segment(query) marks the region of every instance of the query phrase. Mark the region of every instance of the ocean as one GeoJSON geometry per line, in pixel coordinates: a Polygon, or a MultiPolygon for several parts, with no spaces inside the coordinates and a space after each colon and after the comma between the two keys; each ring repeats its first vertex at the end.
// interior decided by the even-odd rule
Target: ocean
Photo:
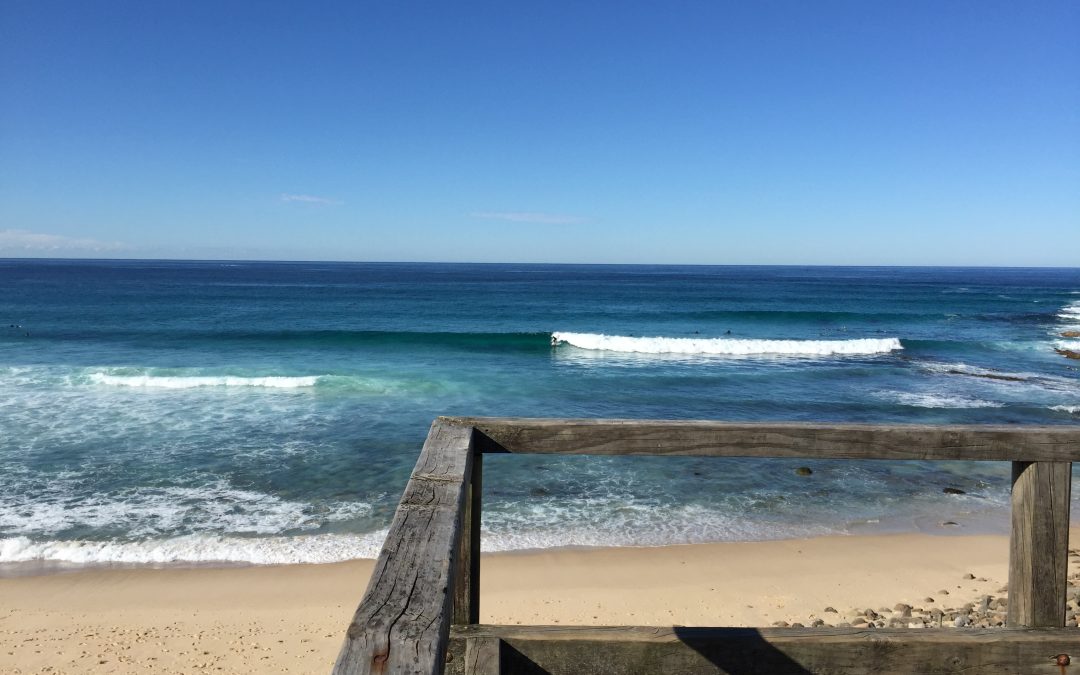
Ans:
{"type": "MultiPolygon", "coordinates": [[[[1080,315],[1080,269],[688,266],[0,260],[0,573],[115,564],[166,565],[325,562],[375,556],[433,417],[440,415],[1070,425],[1080,424],[1080,363],[1054,350],[1080,350],[1080,315]]],[[[1009,466],[993,463],[594,457],[491,456],[485,462],[483,548],[494,551],[569,546],[632,546],[880,532],[977,533],[1007,530],[1009,466]]]]}

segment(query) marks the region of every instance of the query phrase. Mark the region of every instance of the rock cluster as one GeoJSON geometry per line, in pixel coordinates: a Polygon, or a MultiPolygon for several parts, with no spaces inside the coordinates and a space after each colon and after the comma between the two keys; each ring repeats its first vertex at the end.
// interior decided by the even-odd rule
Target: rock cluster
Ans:
{"type": "MultiPolygon", "coordinates": [[[[826,607],[821,613],[824,619],[812,614],[808,621],[809,627],[864,628],[1000,628],[1005,627],[1008,607],[1007,586],[1002,586],[993,594],[983,594],[972,602],[949,604],[949,590],[944,589],[913,604],[898,603],[891,608],[854,608],[842,613],[832,607],[826,607]]],[[[1074,566],[1080,562],[1080,550],[1070,550],[1069,556],[1074,568],[1069,577],[1065,623],[1066,627],[1078,627],[1080,623],[1080,570],[1074,566]]],[[[799,628],[807,626],[801,622],[776,621],[772,626],[799,628]]],[[[991,582],[969,573],[962,576],[962,582],[991,582]]]]}

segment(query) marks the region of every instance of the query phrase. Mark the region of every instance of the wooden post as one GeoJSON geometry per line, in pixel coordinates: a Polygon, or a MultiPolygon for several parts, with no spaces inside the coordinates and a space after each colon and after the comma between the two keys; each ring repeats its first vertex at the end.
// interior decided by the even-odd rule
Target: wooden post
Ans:
{"type": "Polygon", "coordinates": [[[479,624],[480,558],[480,537],[482,478],[482,454],[474,451],[471,474],[462,517],[462,534],[460,547],[458,573],[455,585],[453,623],[458,624],[479,624]]]}
{"type": "Polygon", "coordinates": [[[469,568],[470,580],[469,584],[470,592],[470,599],[469,624],[477,624],[480,620],[480,581],[481,545],[482,489],[483,454],[477,451],[474,456],[472,465],[471,478],[470,507],[470,530],[472,534],[470,541],[471,549],[469,558],[470,562],[469,568]]]}
{"type": "Polygon", "coordinates": [[[1014,461],[1012,465],[1012,500],[1007,625],[1011,628],[1062,628],[1065,620],[1067,577],[1068,533],[1070,514],[1071,462],[1026,462],[1014,461]]]}
{"type": "Polygon", "coordinates": [[[473,453],[471,428],[458,426],[437,420],[432,427],[391,524],[367,589],[348,630],[333,671],[337,675],[438,675],[443,672],[453,609],[453,595],[460,551],[461,513],[464,509],[473,453]]]}

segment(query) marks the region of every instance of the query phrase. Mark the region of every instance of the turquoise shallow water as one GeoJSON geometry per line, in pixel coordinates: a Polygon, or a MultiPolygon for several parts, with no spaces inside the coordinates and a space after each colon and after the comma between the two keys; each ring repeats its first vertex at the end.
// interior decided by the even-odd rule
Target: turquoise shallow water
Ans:
{"type": "MultiPolygon", "coordinates": [[[[1080,366],[1053,351],[1080,347],[1060,333],[1080,329],[1080,269],[832,268],[29,261],[0,260],[0,563],[156,563],[325,561],[374,555],[432,418],[440,414],[698,419],[1080,424],[1080,366]]],[[[871,530],[939,530],[946,519],[960,523],[948,531],[983,531],[1003,528],[1008,468],[997,464],[814,462],[812,477],[795,476],[794,468],[807,462],[701,459],[492,457],[486,467],[484,546],[493,550],[570,545],[634,545],[771,538],[871,530]],[[963,489],[964,495],[943,495],[946,485],[963,489]]]]}

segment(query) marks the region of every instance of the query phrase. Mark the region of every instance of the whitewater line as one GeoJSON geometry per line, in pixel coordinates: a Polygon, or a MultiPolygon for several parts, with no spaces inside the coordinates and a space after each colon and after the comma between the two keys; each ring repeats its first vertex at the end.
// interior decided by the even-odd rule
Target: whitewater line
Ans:
{"type": "Polygon", "coordinates": [[[711,338],[636,337],[586,333],[556,332],[551,334],[553,345],[566,344],[582,349],[628,353],[651,354],[753,355],[789,355],[812,356],[843,355],[865,355],[886,353],[904,348],[898,338],[868,338],[845,340],[786,340],[711,338]]]}

